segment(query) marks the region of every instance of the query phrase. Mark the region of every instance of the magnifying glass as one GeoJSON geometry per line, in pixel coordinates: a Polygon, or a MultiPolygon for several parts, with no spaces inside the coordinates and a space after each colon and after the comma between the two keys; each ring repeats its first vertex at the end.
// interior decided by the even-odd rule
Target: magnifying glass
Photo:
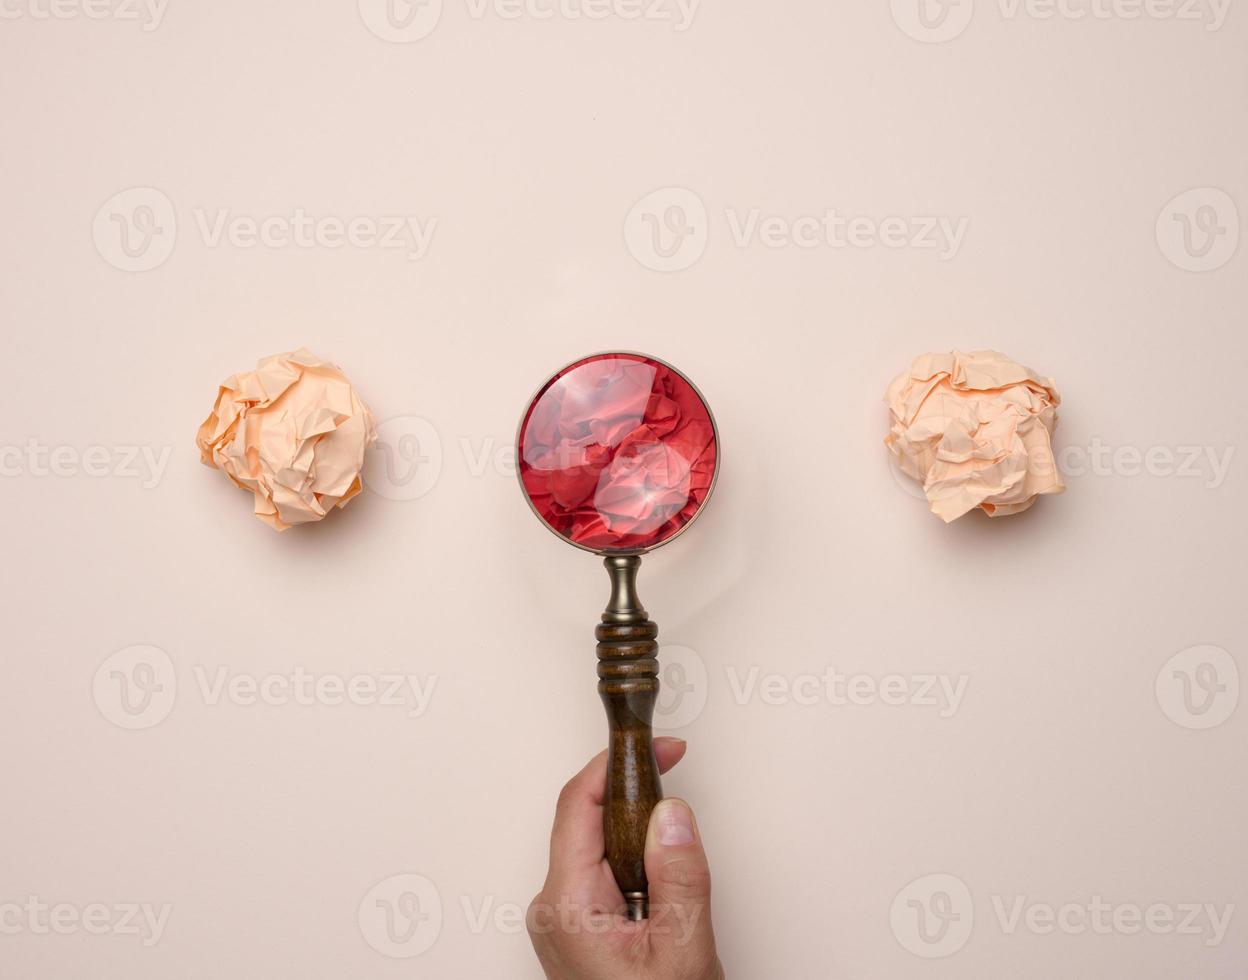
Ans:
{"type": "Polygon", "coordinates": [[[576,547],[602,556],[611,581],[610,599],[596,629],[599,689],[609,726],[608,771],[604,811],[606,856],[626,903],[630,920],[648,917],[644,846],[650,813],[662,795],[652,742],[651,724],[658,691],[657,630],[637,596],[636,580],[642,556],[680,536],[702,511],[715,485],[718,469],[718,434],[710,411],[698,390],[680,371],[655,357],[629,352],[607,352],[579,359],[558,371],[543,384],[526,408],[517,436],[518,476],[533,513],[555,534],[576,547]]]}

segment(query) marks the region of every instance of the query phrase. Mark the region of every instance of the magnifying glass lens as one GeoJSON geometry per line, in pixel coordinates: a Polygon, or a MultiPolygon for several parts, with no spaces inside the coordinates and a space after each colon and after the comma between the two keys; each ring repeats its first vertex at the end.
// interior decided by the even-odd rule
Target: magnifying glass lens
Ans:
{"type": "Polygon", "coordinates": [[[536,514],[555,532],[580,548],[604,554],[641,553],[667,542],[683,530],[702,509],[714,485],[717,462],[717,434],[711,413],[696,388],[677,370],[654,358],[632,353],[607,353],[584,358],[559,371],[539,391],[527,408],[518,437],[517,452],[521,484],[536,514]]]}

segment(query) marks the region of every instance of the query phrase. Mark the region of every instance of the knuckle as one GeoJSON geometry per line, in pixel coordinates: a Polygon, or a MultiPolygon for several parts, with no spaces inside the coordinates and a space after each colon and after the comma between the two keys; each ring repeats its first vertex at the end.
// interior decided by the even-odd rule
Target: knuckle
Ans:
{"type": "Polygon", "coordinates": [[[539,892],[528,903],[525,916],[526,928],[530,937],[534,938],[545,935],[548,931],[543,925],[542,919],[547,908],[544,892],[539,892]]]}
{"type": "Polygon", "coordinates": [[[685,858],[679,858],[665,862],[660,870],[664,883],[671,889],[687,895],[710,895],[711,875],[708,867],[702,862],[685,858]]]}
{"type": "Polygon", "coordinates": [[[578,795],[578,790],[575,779],[565,784],[559,792],[556,803],[556,809],[561,811],[566,809],[574,804],[578,795]]]}

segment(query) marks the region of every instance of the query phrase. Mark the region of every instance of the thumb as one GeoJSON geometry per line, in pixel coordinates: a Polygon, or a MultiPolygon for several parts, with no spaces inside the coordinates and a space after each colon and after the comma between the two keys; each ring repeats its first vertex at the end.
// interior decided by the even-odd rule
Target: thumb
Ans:
{"type": "Polygon", "coordinates": [[[687,803],[677,798],[667,798],[659,802],[650,816],[644,858],[649,890],[652,942],[665,958],[682,964],[681,976],[698,977],[719,975],[710,913],[710,876],[708,862],[692,811],[687,803]]]}

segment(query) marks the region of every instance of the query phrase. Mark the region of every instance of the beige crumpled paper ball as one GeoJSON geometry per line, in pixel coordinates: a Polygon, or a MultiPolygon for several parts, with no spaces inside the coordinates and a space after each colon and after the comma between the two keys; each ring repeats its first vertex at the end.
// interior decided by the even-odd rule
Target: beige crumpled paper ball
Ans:
{"type": "Polygon", "coordinates": [[[885,398],[890,413],[891,432],[884,440],[903,472],[920,482],[933,512],[948,523],[977,507],[993,517],[1015,514],[1028,509],[1039,495],[1061,493],[1065,488],[1050,445],[1061,397],[1052,379],[1044,378],[995,351],[932,353],[921,355],[889,385],[885,398]]]}
{"type": "Polygon", "coordinates": [[[340,369],[302,349],[260,359],[255,370],[232,376],[222,383],[212,412],[199,428],[196,440],[203,464],[223,470],[238,486],[254,493],[255,515],[278,530],[321,520],[334,506],[341,507],[362,490],[361,474],[366,448],[377,439],[374,419],[340,369]]]}

